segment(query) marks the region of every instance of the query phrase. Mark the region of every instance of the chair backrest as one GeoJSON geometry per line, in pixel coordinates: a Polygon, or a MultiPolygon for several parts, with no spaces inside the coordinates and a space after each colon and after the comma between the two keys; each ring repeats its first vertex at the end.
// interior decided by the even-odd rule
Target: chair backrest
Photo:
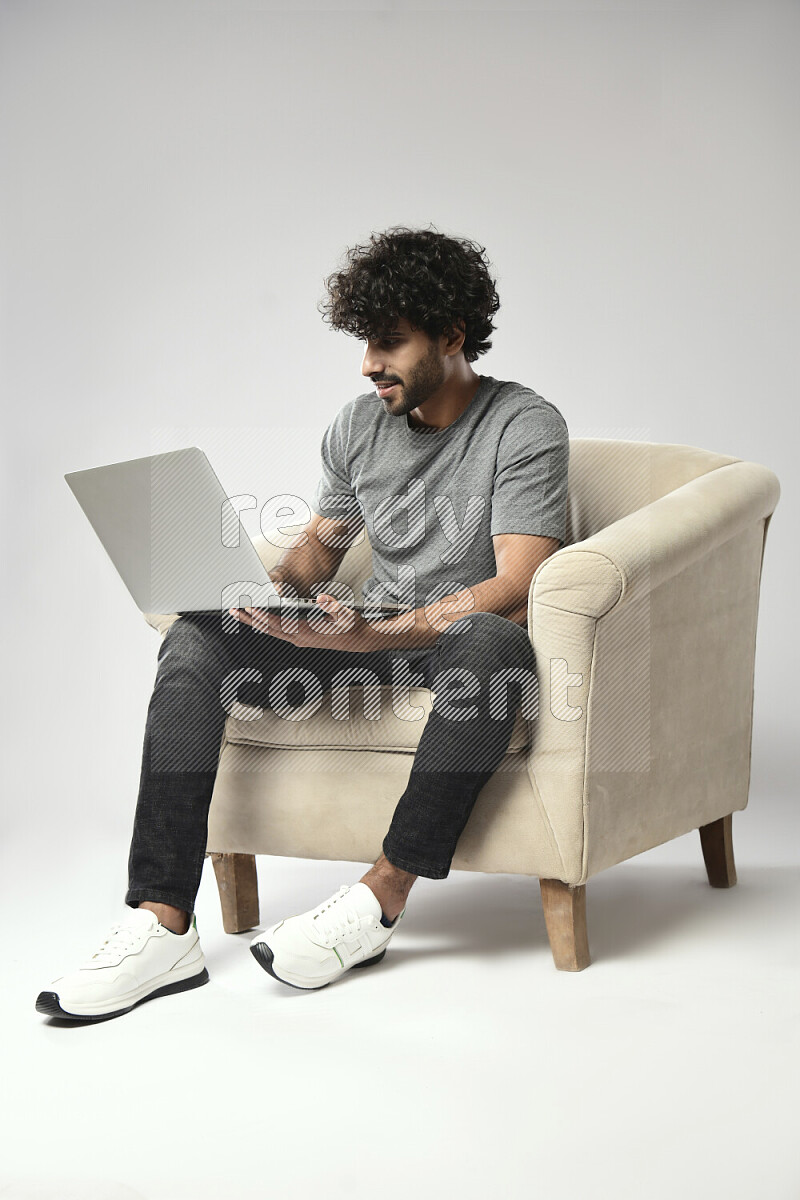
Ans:
{"type": "MultiPolygon", "coordinates": [[[[693,479],[718,468],[741,460],[688,445],[591,438],[570,439],[570,460],[568,480],[568,506],[566,544],[579,542],[618,520],[671,492],[693,479]]],[[[347,552],[335,577],[352,588],[357,598],[362,597],[361,586],[372,573],[372,553],[366,528],[362,539],[347,552]]]]}
{"type": "Polygon", "coordinates": [[[591,438],[570,439],[570,458],[568,484],[567,545],[580,542],[624,517],[644,507],[698,477],[718,468],[741,460],[688,445],[591,438]]]}

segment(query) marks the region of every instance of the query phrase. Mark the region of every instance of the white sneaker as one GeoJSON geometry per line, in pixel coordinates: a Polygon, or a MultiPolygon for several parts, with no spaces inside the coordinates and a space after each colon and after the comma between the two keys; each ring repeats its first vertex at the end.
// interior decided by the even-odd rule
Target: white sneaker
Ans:
{"type": "Polygon", "coordinates": [[[351,886],[343,885],[336,894],[314,909],[281,921],[255,937],[249,947],[260,965],[276,979],[296,988],[310,990],[326,986],[352,968],[373,965],[383,958],[389,941],[404,913],[404,908],[389,928],[381,924],[382,910],[378,899],[366,884],[360,882],[351,886]]]}
{"type": "Polygon", "coordinates": [[[196,919],[193,915],[188,930],[184,935],[175,934],[159,923],[155,914],[148,909],[138,908],[130,911],[124,920],[114,925],[101,948],[76,970],[52,981],[51,989],[40,993],[36,1002],[36,1010],[48,1016],[78,1021],[95,1021],[123,1014],[145,1000],[198,987],[209,980],[196,926],[196,919]]]}

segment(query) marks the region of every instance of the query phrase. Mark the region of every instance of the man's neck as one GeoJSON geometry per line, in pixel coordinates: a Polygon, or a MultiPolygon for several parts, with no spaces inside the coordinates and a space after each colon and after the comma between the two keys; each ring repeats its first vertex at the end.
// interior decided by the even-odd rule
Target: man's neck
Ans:
{"type": "Polygon", "coordinates": [[[482,377],[471,371],[469,377],[455,385],[448,385],[447,392],[439,396],[434,396],[425,402],[424,408],[413,409],[408,414],[409,425],[420,430],[440,430],[448,427],[461,415],[473,400],[479,388],[482,377]]]}

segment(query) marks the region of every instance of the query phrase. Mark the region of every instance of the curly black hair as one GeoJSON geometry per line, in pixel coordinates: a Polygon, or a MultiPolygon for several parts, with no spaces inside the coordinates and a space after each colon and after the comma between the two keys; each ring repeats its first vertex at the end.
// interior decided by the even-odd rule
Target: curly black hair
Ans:
{"type": "Polygon", "coordinates": [[[433,339],[450,332],[462,321],[466,331],[462,349],[466,360],[472,362],[491,348],[489,337],[495,327],[491,318],[501,306],[484,248],[471,240],[450,237],[436,230],[396,226],[382,233],[372,233],[368,243],[347,250],[345,267],[325,279],[328,296],[317,307],[331,327],[364,340],[385,337],[401,317],[433,339]]]}

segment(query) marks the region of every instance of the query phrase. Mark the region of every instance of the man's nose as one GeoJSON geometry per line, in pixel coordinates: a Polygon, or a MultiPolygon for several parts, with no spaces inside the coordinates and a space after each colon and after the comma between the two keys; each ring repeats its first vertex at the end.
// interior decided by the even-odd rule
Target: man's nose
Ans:
{"type": "Polygon", "coordinates": [[[363,356],[361,371],[364,376],[368,377],[375,374],[380,374],[383,369],[383,363],[376,350],[368,346],[363,356]]]}

